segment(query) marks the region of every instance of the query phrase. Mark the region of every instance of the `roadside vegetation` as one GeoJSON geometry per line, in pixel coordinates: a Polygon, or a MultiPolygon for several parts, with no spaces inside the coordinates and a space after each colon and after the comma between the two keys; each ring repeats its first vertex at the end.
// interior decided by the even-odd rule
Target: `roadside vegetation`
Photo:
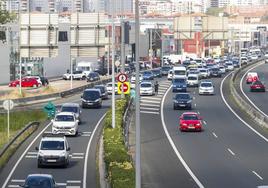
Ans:
{"type": "Polygon", "coordinates": [[[126,186],[129,188],[135,188],[135,172],[131,158],[124,144],[123,131],[123,117],[127,104],[127,100],[122,99],[116,101],[116,126],[113,130],[112,125],[112,113],[111,108],[108,112],[105,119],[104,136],[104,158],[108,174],[108,178],[110,182],[112,188],[125,188],[126,186]]]}

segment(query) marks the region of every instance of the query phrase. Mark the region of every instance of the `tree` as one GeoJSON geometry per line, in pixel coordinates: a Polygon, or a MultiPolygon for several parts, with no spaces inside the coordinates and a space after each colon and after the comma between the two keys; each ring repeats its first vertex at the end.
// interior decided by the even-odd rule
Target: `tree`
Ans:
{"type": "MultiPolygon", "coordinates": [[[[15,13],[11,13],[6,10],[4,10],[1,8],[0,9],[0,24],[4,24],[14,21],[16,19],[16,15],[15,13]]],[[[4,4],[3,0],[0,0],[0,7],[4,7],[3,6],[3,2],[4,4]]]]}

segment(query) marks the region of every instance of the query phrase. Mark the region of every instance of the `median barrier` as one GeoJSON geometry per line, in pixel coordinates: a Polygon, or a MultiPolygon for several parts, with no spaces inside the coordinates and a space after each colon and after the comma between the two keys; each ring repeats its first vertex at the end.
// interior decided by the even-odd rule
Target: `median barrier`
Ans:
{"type": "MultiPolygon", "coordinates": [[[[254,120],[259,126],[264,128],[268,128],[268,118],[262,114],[251,105],[242,98],[237,91],[237,90],[235,87],[235,81],[238,75],[243,70],[248,67],[252,65],[253,64],[247,64],[242,68],[238,70],[233,73],[229,83],[229,87],[231,92],[231,95],[237,104],[240,108],[242,110],[254,120]]],[[[257,63],[260,61],[257,61],[253,63],[257,63]]]]}

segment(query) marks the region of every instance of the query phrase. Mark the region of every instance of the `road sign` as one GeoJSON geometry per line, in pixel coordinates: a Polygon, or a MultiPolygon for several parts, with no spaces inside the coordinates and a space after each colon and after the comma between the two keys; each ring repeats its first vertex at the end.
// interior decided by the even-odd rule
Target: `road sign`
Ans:
{"type": "Polygon", "coordinates": [[[118,67],[119,67],[120,63],[121,62],[117,60],[116,62],[115,60],[115,66],[118,67]]]}
{"type": "Polygon", "coordinates": [[[118,94],[121,94],[122,92],[121,87],[122,89],[122,83],[123,85],[123,93],[125,94],[129,94],[130,92],[130,82],[123,82],[125,83],[118,82],[118,94]]]}
{"type": "Polygon", "coordinates": [[[14,102],[11,100],[5,100],[3,103],[3,108],[6,110],[12,110],[14,107],[14,102]]]}
{"type": "Polygon", "coordinates": [[[48,104],[43,107],[45,108],[43,108],[46,113],[47,113],[49,118],[54,117],[56,112],[56,108],[54,104],[52,102],[48,102],[48,104]]]}
{"type": "Polygon", "coordinates": [[[127,81],[127,75],[123,73],[120,73],[117,78],[118,81],[122,83],[127,81]]]}

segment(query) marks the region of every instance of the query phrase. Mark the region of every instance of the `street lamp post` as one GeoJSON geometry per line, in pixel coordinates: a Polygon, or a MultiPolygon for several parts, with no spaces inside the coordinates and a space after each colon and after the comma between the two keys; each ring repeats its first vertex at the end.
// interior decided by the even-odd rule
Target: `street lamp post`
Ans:
{"type": "Polygon", "coordinates": [[[114,13],[114,2],[115,4],[114,0],[111,0],[112,8],[112,127],[115,128],[115,27],[114,18],[115,14],[114,13]]]}
{"type": "MultiPolygon", "coordinates": [[[[125,32],[124,23],[123,16],[124,2],[123,4],[124,0],[121,0],[121,65],[122,63],[121,72],[124,73],[125,73],[125,43],[124,45],[125,41],[125,32]]],[[[123,90],[124,84],[122,84],[121,89],[122,93],[121,94],[121,98],[124,98],[125,97],[124,94],[123,90]]]]}
{"type": "Polygon", "coordinates": [[[136,144],[135,167],[136,168],[135,175],[136,188],[141,188],[141,150],[140,131],[140,98],[139,94],[140,90],[139,81],[139,34],[140,30],[139,15],[139,0],[135,0],[135,45],[136,65],[136,81],[135,86],[136,84],[136,89],[135,93],[136,93],[135,99],[136,103],[135,107],[136,111],[135,113],[136,133],[136,144]]]}

